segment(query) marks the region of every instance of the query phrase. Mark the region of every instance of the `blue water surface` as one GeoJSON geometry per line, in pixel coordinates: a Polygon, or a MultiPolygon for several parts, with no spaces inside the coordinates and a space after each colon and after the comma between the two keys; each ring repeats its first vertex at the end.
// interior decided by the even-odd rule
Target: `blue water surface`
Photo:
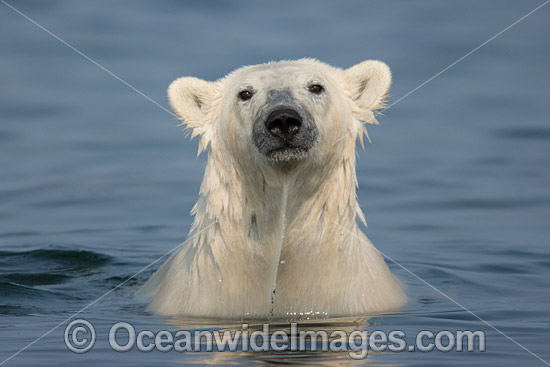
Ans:
{"type": "MultiPolygon", "coordinates": [[[[550,359],[550,122],[550,36],[550,4],[541,8],[408,96],[414,89],[543,3],[539,0],[511,1],[411,2],[323,1],[96,1],[92,2],[7,0],[9,4],[147,96],[149,100],[3,3],[0,6],[0,363],[6,366],[114,366],[262,364],[420,366],[544,366],[550,359]],[[483,330],[486,334],[487,352],[371,352],[366,360],[353,361],[345,353],[205,352],[114,352],[107,343],[108,327],[119,321],[131,322],[138,329],[162,330],[229,329],[239,326],[228,321],[172,319],[153,315],[132,294],[162,262],[132,276],[186,239],[192,219],[189,213],[197,197],[206,158],[196,159],[197,143],[185,138],[177,120],[167,112],[166,89],[171,80],[186,74],[213,81],[242,65],[311,56],[343,68],[369,58],[384,60],[392,68],[394,80],[390,104],[398,101],[379,118],[381,125],[368,130],[373,143],[358,151],[358,198],[368,221],[367,235],[382,252],[405,268],[387,261],[405,285],[411,303],[400,313],[357,319],[354,327],[369,330],[404,330],[410,343],[420,330],[483,330]],[[74,354],[64,346],[63,333],[69,317],[90,304],[77,318],[87,318],[97,329],[97,344],[86,354],[74,354]]],[[[346,320],[319,321],[316,327],[338,329],[346,320]]]]}

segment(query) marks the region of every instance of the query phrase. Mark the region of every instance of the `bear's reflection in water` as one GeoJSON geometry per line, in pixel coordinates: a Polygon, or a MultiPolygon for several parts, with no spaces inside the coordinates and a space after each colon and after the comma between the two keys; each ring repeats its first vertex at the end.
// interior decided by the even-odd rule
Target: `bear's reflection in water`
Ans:
{"type": "Polygon", "coordinates": [[[240,322],[217,319],[192,319],[181,317],[175,317],[166,321],[181,334],[174,339],[180,341],[180,351],[187,355],[182,359],[186,363],[212,365],[240,365],[250,363],[327,366],[342,365],[379,365],[388,366],[392,364],[387,361],[376,361],[375,352],[368,349],[367,337],[369,326],[374,327],[366,318],[337,318],[316,320],[298,319],[277,319],[268,323],[264,320],[244,320],[240,322]],[[216,342],[224,338],[224,334],[230,336],[225,345],[216,342]],[[187,338],[188,344],[181,340],[187,338]]]}

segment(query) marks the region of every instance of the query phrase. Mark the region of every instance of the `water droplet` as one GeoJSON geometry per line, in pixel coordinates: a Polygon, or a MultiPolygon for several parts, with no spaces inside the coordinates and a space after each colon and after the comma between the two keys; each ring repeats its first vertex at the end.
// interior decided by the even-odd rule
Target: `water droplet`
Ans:
{"type": "Polygon", "coordinates": [[[274,288],[272,289],[271,300],[271,305],[269,321],[273,320],[274,311],[274,307],[275,297],[276,289],[274,288]]]}

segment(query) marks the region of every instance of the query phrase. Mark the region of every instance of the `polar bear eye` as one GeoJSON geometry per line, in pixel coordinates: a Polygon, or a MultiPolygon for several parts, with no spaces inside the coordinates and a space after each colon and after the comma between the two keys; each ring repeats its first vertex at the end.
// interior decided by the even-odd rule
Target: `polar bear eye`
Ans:
{"type": "Polygon", "coordinates": [[[244,90],[239,93],[239,98],[244,101],[249,100],[251,97],[252,99],[253,94],[252,92],[248,90],[244,90]]]}
{"type": "Polygon", "coordinates": [[[322,85],[318,84],[313,84],[308,87],[308,89],[311,93],[318,94],[319,94],[324,91],[324,89],[322,85]]]}

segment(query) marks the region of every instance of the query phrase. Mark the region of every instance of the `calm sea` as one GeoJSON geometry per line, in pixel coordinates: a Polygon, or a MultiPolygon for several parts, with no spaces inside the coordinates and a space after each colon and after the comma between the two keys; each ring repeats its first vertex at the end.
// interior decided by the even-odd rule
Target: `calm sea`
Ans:
{"type": "MultiPolygon", "coordinates": [[[[0,5],[0,363],[41,336],[39,340],[4,364],[8,366],[114,366],[264,364],[418,366],[545,366],[533,353],[550,362],[550,92],[550,5],[546,5],[405,98],[399,99],[543,3],[543,0],[507,1],[416,2],[318,1],[99,1],[89,2],[8,0],[8,3],[158,103],[153,103],[4,4],[0,5]],[[154,315],[131,295],[161,263],[156,263],[119,287],[115,287],[186,239],[192,219],[189,213],[197,197],[206,158],[196,158],[197,142],[185,138],[175,119],[167,112],[166,89],[171,80],[185,74],[213,80],[244,64],[312,56],[339,67],[347,67],[368,58],[384,60],[393,70],[392,106],[369,131],[372,143],[358,153],[358,197],[368,222],[367,234],[379,249],[433,287],[388,261],[405,286],[411,301],[401,313],[358,318],[351,327],[372,331],[404,330],[410,344],[420,330],[483,330],[486,334],[487,352],[373,352],[363,361],[352,361],[346,353],[192,352],[114,352],[107,343],[108,328],[118,321],[130,322],[139,330],[214,330],[238,327],[238,323],[220,320],[168,319],[154,315]],[[97,343],[91,351],[79,355],[68,350],[63,341],[66,319],[110,290],[114,290],[75,317],[87,319],[97,330],[97,343]]],[[[333,329],[349,327],[348,320],[318,320],[314,327],[333,329]]]]}

